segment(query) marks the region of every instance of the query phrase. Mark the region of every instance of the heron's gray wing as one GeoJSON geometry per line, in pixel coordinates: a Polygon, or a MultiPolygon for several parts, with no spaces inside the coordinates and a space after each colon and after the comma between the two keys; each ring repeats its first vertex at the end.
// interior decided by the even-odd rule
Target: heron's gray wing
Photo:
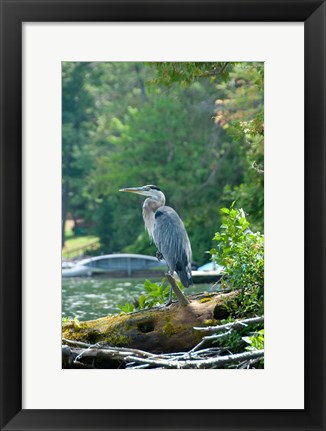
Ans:
{"type": "Polygon", "coordinates": [[[191,276],[191,245],[186,230],[182,221],[174,209],[167,206],[163,206],[158,209],[155,214],[155,218],[153,234],[154,241],[158,249],[162,254],[170,269],[177,272],[184,285],[187,286],[192,283],[191,276]],[[183,273],[185,273],[188,281],[181,279],[183,273]]]}

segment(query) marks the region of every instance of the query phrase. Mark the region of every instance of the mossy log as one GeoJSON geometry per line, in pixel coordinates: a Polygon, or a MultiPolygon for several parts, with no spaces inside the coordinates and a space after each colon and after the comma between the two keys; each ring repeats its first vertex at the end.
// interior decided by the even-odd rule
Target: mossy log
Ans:
{"type": "Polygon", "coordinates": [[[203,332],[194,330],[194,326],[218,325],[221,319],[224,319],[233,314],[237,307],[239,292],[235,291],[229,293],[193,295],[187,298],[191,301],[187,306],[174,303],[167,307],[154,308],[126,314],[108,316],[95,320],[83,322],[69,321],[63,325],[62,338],[91,344],[102,343],[112,346],[134,348],[154,353],[187,351],[200,342],[203,336],[203,332]]]}

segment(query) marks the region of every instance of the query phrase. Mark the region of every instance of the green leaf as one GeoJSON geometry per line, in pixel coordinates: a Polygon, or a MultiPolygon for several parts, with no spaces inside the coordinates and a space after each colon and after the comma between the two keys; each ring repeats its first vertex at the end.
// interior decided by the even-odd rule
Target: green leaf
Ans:
{"type": "Polygon", "coordinates": [[[126,303],[126,304],[118,306],[118,308],[122,310],[124,313],[128,313],[134,311],[134,307],[133,304],[129,303],[126,303]]]}
{"type": "Polygon", "coordinates": [[[138,299],[139,308],[142,309],[145,307],[145,303],[146,299],[145,295],[141,295],[138,299]]]}

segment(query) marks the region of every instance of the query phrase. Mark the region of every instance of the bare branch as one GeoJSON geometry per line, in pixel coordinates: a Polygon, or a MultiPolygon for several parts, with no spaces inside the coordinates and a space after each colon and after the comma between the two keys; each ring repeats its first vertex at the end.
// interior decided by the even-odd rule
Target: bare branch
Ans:
{"type": "Polygon", "coordinates": [[[196,351],[196,350],[208,341],[216,340],[222,338],[223,338],[231,334],[232,330],[230,330],[226,332],[221,334],[216,334],[208,336],[203,337],[202,340],[190,351],[192,352],[196,351]]]}
{"type": "Polygon", "coordinates": [[[255,161],[254,161],[251,166],[254,170],[255,170],[260,174],[264,173],[264,170],[259,167],[258,166],[255,161]]]}
{"type": "Polygon", "coordinates": [[[66,344],[72,346],[83,347],[87,348],[90,347],[90,344],[85,343],[76,341],[75,340],[71,340],[64,338],[62,338],[62,341],[66,344]]]}
{"type": "MultiPolygon", "coordinates": [[[[219,355],[227,350],[214,347],[198,350],[199,346],[196,346],[198,351],[181,352],[162,354],[155,354],[136,349],[126,348],[122,348],[107,346],[103,346],[96,344],[82,349],[64,345],[62,349],[64,362],[68,364],[86,368],[96,368],[95,359],[111,361],[119,361],[125,364],[126,368],[131,369],[156,368],[210,368],[222,366],[229,363],[239,363],[237,368],[249,368],[256,362],[255,359],[259,360],[263,355],[263,351],[256,351],[244,352],[240,354],[231,354],[224,356],[219,355]]],[[[74,344],[74,341],[65,339],[66,343],[74,344]]]]}
{"type": "Polygon", "coordinates": [[[146,364],[154,366],[159,366],[164,368],[179,369],[195,369],[210,368],[224,365],[232,363],[237,363],[241,361],[252,359],[261,358],[264,356],[264,350],[259,350],[255,351],[243,352],[239,354],[220,356],[214,358],[210,358],[202,360],[187,360],[179,361],[181,360],[169,361],[160,359],[148,358],[140,358],[132,356],[126,358],[127,361],[131,361],[142,364],[146,364]]]}
{"type": "Polygon", "coordinates": [[[258,317],[250,318],[242,320],[240,320],[232,322],[222,325],[215,326],[199,327],[194,327],[195,330],[202,331],[213,332],[217,333],[225,330],[234,329],[240,329],[247,325],[260,323],[264,321],[264,316],[260,316],[258,317]]]}

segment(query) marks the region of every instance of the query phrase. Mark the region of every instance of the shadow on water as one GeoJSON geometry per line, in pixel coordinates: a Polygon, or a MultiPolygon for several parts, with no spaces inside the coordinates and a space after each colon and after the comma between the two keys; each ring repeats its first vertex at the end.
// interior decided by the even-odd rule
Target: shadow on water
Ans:
{"type": "MultiPolygon", "coordinates": [[[[62,278],[62,316],[72,318],[76,317],[80,320],[88,320],[95,319],[110,314],[114,314],[122,312],[117,305],[122,305],[128,302],[131,303],[142,294],[145,293],[143,286],[143,281],[140,279],[119,279],[84,277],[82,278],[77,277],[73,278],[62,278]]],[[[198,284],[186,290],[186,295],[210,290],[210,284],[198,284]]],[[[161,281],[159,280],[150,280],[153,281],[161,281]]]]}

